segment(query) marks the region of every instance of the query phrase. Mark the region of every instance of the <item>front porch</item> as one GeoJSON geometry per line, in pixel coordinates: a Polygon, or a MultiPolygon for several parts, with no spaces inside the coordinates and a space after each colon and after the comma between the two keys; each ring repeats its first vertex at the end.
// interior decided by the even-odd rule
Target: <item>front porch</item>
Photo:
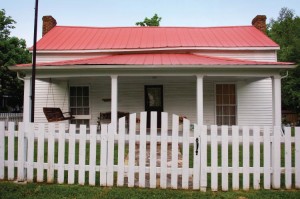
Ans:
{"type": "MultiPolygon", "coordinates": [[[[149,74],[129,75],[124,75],[73,77],[56,77],[50,78],[46,75],[41,75],[37,81],[35,119],[39,123],[47,122],[42,111],[42,107],[60,107],[64,112],[71,111],[76,118],[71,123],[91,125],[96,125],[101,112],[111,112],[111,120],[105,121],[105,123],[111,122],[116,129],[117,127],[117,112],[138,113],[144,111],[152,111],[165,112],[189,119],[192,123],[208,125],[257,125],[264,126],[281,125],[280,76],[273,75],[270,79],[270,73],[265,74],[249,73],[246,74],[242,73],[216,74],[194,75],[180,74],[182,75],[150,73],[149,74]],[[155,110],[147,109],[147,102],[149,106],[149,97],[146,88],[154,88],[158,86],[161,89],[156,97],[159,102],[160,110],[155,110]],[[225,87],[231,85],[234,90],[218,93],[217,86],[225,87]]],[[[26,78],[25,82],[24,111],[24,122],[29,121],[29,96],[28,91],[30,83],[30,78],[26,78]]],[[[170,121],[167,129],[171,129],[171,125],[170,121]]]]}

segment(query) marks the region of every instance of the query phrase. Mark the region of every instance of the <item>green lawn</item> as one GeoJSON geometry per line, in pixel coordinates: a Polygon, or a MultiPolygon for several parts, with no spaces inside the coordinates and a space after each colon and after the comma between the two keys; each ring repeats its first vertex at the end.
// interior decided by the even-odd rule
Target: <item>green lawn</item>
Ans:
{"type": "Polygon", "coordinates": [[[44,198],[42,199],[51,198],[51,199],[58,198],[99,198],[103,199],[108,198],[125,198],[129,199],[136,198],[207,198],[235,198],[242,199],[251,198],[255,199],[262,198],[270,199],[293,198],[300,198],[300,190],[294,190],[288,191],[282,190],[264,190],[256,191],[252,190],[248,191],[222,192],[223,191],[215,192],[211,192],[209,191],[204,193],[199,191],[185,190],[173,190],[169,189],[165,190],[159,189],[144,189],[138,188],[100,187],[96,186],[96,187],[73,185],[42,184],[34,183],[23,185],[10,182],[0,182],[0,199],[11,198],[44,198]]]}

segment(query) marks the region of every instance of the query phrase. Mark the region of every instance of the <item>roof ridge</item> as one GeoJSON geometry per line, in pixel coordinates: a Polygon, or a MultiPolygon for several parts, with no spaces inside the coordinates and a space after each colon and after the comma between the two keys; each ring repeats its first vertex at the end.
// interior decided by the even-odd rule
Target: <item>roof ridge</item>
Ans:
{"type": "Polygon", "coordinates": [[[140,29],[144,28],[151,29],[157,29],[170,28],[174,28],[191,29],[205,29],[224,28],[235,28],[252,27],[256,28],[254,26],[250,25],[245,25],[227,26],[189,26],[72,26],[62,25],[58,25],[54,27],[69,28],[78,28],[97,29],[114,29],[125,28],[123,29],[131,28],[135,28],[140,29]]]}

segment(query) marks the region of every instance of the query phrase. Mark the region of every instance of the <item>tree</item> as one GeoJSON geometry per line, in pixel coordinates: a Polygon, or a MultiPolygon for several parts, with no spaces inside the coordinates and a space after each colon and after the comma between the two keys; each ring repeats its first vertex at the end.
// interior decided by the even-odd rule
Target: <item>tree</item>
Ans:
{"type": "Polygon", "coordinates": [[[160,16],[159,18],[157,14],[153,14],[155,15],[151,18],[150,19],[146,17],[144,20],[145,21],[137,22],[136,21],[136,25],[139,26],[159,26],[160,24],[160,22],[162,18],[160,16]]]}
{"type": "MultiPolygon", "coordinates": [[[[4,97],[10,97],[6,105],[13,108],[17,106],[21,107],[23,104],[23,82],[18,79],[16,73],[9,70],[8,67],[17,64],[30,63],[31,59],[31,56],[29,52],[26,48],[26,43],[24,39],[20,39],[16,37],[10,37],[11,30],[14,28],[14,24],[16,23],[10,16],[6,16],[6,12],[2,9],[0,12],[0,100],[2,101],[4,97]]],[[[0,103],[0,112],[7,111],[7,107],[1,107],[0,103]]]]}
{"type": "Polygon", "coordinates": [[[272,39],[280,45],[280,49],[278,52],[278,60],[285,62],[293,62],[297,64],[296,68],[289,70],[289,74],[287,78],[282,79],[282,102],[283,108],[295,111],[300,112],[300,17],[296,16],[293,10],[286,8],[282,8],[277,19],[271,19],[268,25],[268,29],[267,33],[272,39]]]}

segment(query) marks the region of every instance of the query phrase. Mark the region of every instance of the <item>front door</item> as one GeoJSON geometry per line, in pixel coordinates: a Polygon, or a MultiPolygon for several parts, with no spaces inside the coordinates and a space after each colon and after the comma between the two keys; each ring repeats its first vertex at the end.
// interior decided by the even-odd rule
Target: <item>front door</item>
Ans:
{"type": "Polygon", "coordinates": [[[157,113],[157,127],[160,128],[161,128],[161,112],[163,112],[163,86],[161,85],[146,85],[145,88],[145,110],[147,113],[147,128],[150,128],[151,120],[150,122],[151,116],[150,112],[152,111],[156,111],[157,113]]]}

